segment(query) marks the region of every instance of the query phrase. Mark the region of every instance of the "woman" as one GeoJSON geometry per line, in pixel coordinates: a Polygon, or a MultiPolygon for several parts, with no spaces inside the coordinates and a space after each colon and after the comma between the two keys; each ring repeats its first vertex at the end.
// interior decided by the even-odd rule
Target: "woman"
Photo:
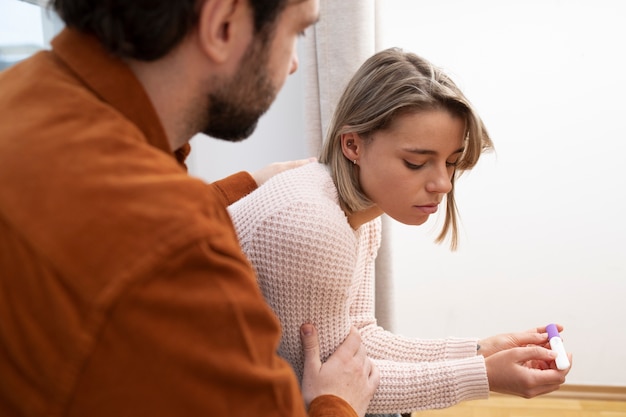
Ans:
{"type": "Polygon", "coordinates": [[[490,390],[530,397],[558,389],[567,372],[553,369],[553,353],[543,347],[547,342],[545,328],[493,337],[484,340],[451,338],[440,340],[411,339],[390,333],[377,326],[374,314],[374,264],[381,237],[380,216],[384,213],[404,224],[421,225],[445,202],[445,220],[438,242],[450,235],[452,249],[458,244],[454,184],[459,174],[475,166],[482,152],[492,148],[492,143],[482,122],[466,98],[452,80],[428,62],[413,54],[390,48],[377,54],[365,62],[349,83],[339,101],[319,161],[278,175],[254,192],[231,207],[230,211],[243,248],[256,270],[261,290],[283,324],[283,335],[279,351],[293,366],[300,378],[303,366],[298,330],[302,322],[313,322],[319,330],[323,359],[330,355],[354,325],[358,328],[369,355],[380,368],[381,382],[368,410],[372,413],[403,413],[421,409],[448,407],[460,401],[487,397],[490,390]]]}

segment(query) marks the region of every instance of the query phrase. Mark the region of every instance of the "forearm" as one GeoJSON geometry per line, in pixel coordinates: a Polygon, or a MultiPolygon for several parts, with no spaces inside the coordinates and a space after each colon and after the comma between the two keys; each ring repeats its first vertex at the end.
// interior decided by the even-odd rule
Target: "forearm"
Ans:
{"type": "Polygon", "coordinates": [[[409,338],[386,331],[374,323],[358,326],[369,356],[376,359],[384,359],[402,362],[433,362],[469,358],[476,356],[477,339],[468,338],[453,338],[431,339],[409,338]]]}
{"type": "Polygon", "coordinates": [[[459,360],[423,363],[401,363],[392,361],[378,360],[374,361],[379,368],[381,375],[381,382],[369,406],[368,413],[403,413],[426,409],[445,408],[456,404],[462,401],[488,398],[489,388],[484,360],[480,355],[459,360]]]}

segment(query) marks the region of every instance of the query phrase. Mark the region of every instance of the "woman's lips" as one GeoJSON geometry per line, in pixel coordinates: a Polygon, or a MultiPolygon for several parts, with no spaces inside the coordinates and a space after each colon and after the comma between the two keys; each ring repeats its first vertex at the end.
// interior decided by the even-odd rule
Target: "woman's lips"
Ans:
{"type": "Polygon", "coordinates": [[[438,208],[438,204],[431,204],[427,205],[415,206],[418,210],[426,214],[432,214],[437,212],[438,208]]]}

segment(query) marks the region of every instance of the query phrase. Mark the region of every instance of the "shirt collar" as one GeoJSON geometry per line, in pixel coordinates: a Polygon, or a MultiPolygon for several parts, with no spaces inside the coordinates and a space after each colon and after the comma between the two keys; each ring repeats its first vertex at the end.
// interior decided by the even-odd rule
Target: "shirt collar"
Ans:
{"type": "Polygon", "coordinates": [[[93,93],[116,109],[139,128],[151,145],[171,155],[172,151],[159,118],[145,90],[128,66],[119,58],[107,52],[98,40],[93,36],[83,33],[71,28],[64,28],[59,35],[52,40],[51,45],[55,53],[93,93]]]}

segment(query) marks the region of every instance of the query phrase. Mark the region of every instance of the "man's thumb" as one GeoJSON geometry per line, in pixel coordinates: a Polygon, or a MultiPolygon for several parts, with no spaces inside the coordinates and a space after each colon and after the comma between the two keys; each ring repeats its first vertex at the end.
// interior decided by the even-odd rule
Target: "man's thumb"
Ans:
{"type": "Polygon", "coordinates": [[[308,369],[315,373],[319,372],[321,366],[319,342],[317,331],[315,327],[312,324],[306,323],[301,326],[300,331],[301,339],[304,355],[304,367],[306,371],[308,369]]]}

